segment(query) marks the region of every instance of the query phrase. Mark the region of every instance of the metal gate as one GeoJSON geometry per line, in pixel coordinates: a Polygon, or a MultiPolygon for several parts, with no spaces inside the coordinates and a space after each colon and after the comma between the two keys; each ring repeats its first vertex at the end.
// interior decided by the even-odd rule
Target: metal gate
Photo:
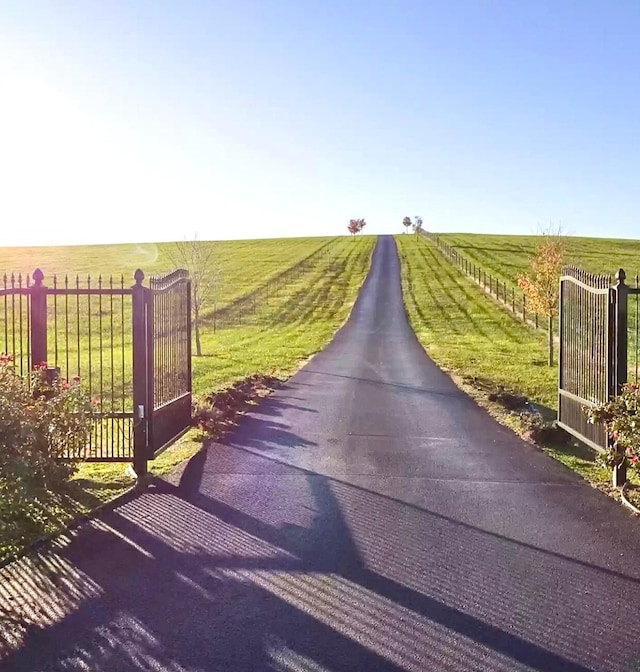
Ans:
{"type": "Polygon", "coordinates": [[[135,276],[136,284],[133,289],[133,342],[140,345],[133,350],[134,403],[136,422],[134,429],[134,442],[135,448],[134,467],[139,476],[146,471],[146,461],[154,458],[189,428],[191,421],[192,387],[191,354],[191,282],[186,271],[178,270],[168,274],[150,278],[148,288],[141,285],[145,275],[139,270],[135,276]]]}
{"type": "Polygon", "coordinates": [[[560,281],[560,331],[558,424],[567,431],[594,448],[603,449],[607,447],[607,437],[604,427],[587,423],[584,407],[598,405],[609,400],[615,389],[614,361],[615,329],[616,318],[615,309],[616,290],[612,288],[609,277],[589,274],[577,268],[564,268],[560,281]]]}
{"type": "MultiPolygon", "coordinates": [[[[595,276],[575,268],[564,268],[560,283],[560,351],[558,424],[567,431],[592,447],[601,450],[608,447],[608,439],[604,426],[587,423],[584,408],[608,401],[620,392],[631,376],[638,385],[640,356],[640,279],[636,274],[634,286],[630,287],[625,283],[626,275],[624,269],[618,269],[614,286],[608,276],[595,276]],[[635,301],[629,302],[630,295],[635,297],[635,301]],[[629,350],[633,360],[629,363],[629,350]],[[631,307],[631,321],[628,315],[631,307]]],[[[626,481],[626,463],[622,462],[613,471],[614,484],[621,485],[626,481]]]]}

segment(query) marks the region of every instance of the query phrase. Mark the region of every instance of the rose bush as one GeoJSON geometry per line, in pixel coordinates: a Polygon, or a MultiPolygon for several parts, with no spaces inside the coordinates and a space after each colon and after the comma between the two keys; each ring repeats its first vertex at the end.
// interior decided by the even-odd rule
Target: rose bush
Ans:
{"type": "Polygon", "coordinates": [[[621,393],[608,402],[586,410],[589,422],[603,424],[611,441],[609,449],[600,455],[600,461],[610,468],[616,467],[625,463],[637,469],[640,467],[640,386],[635,384],[625,384],[621,393]]]}
{"type": "Polygon", "coordinates": [[[11,355],[0,355],[0,522],[0,544],[4,549],[20,543],[21,538],[33,535],[34,530],[46,529],[50,516],[49,505],[58,497],[76,467],[76,461],[59,459],[63,452],[70,450],[74,456],[81,457],[86,447],[91,429],[94,405],[82,388],[79,379],[71,382],[51,378],[44,363],[36,368],[27,379],[17,373],[11,355]]]}

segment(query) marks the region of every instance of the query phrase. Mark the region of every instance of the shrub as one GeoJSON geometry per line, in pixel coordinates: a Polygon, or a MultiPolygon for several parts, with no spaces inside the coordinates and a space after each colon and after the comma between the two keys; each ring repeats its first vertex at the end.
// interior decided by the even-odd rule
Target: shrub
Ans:
{"type": "Polygon", "coordinates": [[[610,440],[610,448],[599,456],[599,460],[610,469],[622,465],[625,461],[638,469],[640,456],[640,386],[633,384],[625,384],[620,395],[596,407],[586,409],[588,420],[591,424],[603,423],[610,440]]]}
{"type": "Polygon", "coordinates": [[[61,490],[75,469],[75,462],[59,460],[65,449],[70,449],[80,456],[87,443],[93,414],[93,403],[81,387],[79,377],[70,382],[51,379],[45,364],[39,365],[28,378],[17,374],[11,356],[0,355],[0,519],[2,523],[2,547],[10,540],[19,541],[27,529],[47,526],[47,502],[61,490]]]}
{"type": "Polygon", "coordinates": [[[524,411],[519,414],[527,436],[536,444],[561,446],[567,444],[570,439],[569,435],[560,427],[558,426],[556,421],[547,421],[540,413],[528,411],[524,411]]]}

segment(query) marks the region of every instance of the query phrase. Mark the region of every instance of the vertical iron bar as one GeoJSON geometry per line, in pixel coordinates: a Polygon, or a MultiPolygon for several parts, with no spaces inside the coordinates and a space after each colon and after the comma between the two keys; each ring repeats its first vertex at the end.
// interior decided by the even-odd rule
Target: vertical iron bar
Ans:
{"type": "Polygon", "coordinates": [[[638,309],[639,305],[638,298],[639,278],[636,273],[635,280],[635,347],[635,359],[634,363],[635,367],[635,377],[634,381],[637,385],[638,381],[638,351],[639,343],[638,345],[639,335],[639,328],[640,326],[638,316],[638,309]]]}
{"type": "Polygon", "coordinates": [[[68,279],[68,275],[65,274],[64,284],[65,290],[65,348],[66,370],[66,379],[69,380],[69,319],[68,302],[69,296],[68,279]]]}
{"type": "Polygon", "coordinates": [[[154,438],[154,429],[153,425],[156,395],[155,384],[156,372],[154,364],[158,355],[156,345],[157,324],[156,317],[156,301],[157,295],[153,289],[145,289],[145,303],[147,315],[146,332],[145,336],[147,359],[146,373],[147,403],[147,444],[146,459],[152,459],[156,448],[154,438]]]}
{"type": "MultiPolygon", "coordinates": [[[[103,317],[102,302],[103,296],[102,277],[99,273],[98,284],[98,304],[99,316],[98,320],[99,334],[99,393],[98,397],[100,401],[100,411],[102,415],[104,411],[103,368],[103,317]]],[[[103,434],[104,422],[104,417],[101,417],[100,427],[100,451],[102,456],[104,450],[104,438],[103,434]]]]}
{"type": "Polygon", "coordinates": [[[81,370],[81,364],[80,327],[80,292],[79,294],[80,284],[79,277],[80,276],[76,275],[76,290],[78,290],[76,293],[76,325],[77,333],[76,331],[77,343],[77,375],[80,376],[82,375],[81,370]]]}
{"type": "Polygon", "coordinates": [[[54,291],[53,300],[54,324],[54,366],[58,367],[59,354],[58,339],[58,311],[57,307],[58,303],[57,290],[58,289],[57,282],[57,276],[58,275],[54,274],[53,279],[53,287],[54,291]]]}
{"type": "MultiPolygon", "coordinates": [[[[616,284],[614,288],[616,299],[616,319],[615,332],[616,336],[615,349],[616,364],[614,373],[615,379],[614,394],[620,394],[623,386],[627,381],[628,354],[627,350],[628,342],[628,287],[625,283],[626,273],[621,267],[616,274],[616,284]]],[[[613,478],[613,486],[622,486],[626,480],[626,459],[614,469],[613,478]]]]}
{"type": "MultiPolygon", "coordinates": [[[[31,284],[29,275],[27,275],[26,282],[27,293],[26,300],[26,313],[27,327],[26,332],[27,336],[27,371],[31,371],[33,367],[31,352],[32,352],[31,347],[31,284]]],[[[30,379],[29,384],[30,386],[30,379]]]]}
{"type": "Polygon", "coordinates": [[[40,269],[36,269],[33,275],[34,284],[31,290],[31,333],[32,365],[35,366],[47,361],[47,302],[46,287],[43,285],[44,275],[40,269]]]}
{"type": "MultiPolygon", "coordinates": [[[[15,336],[16,331],[15,326],[15,291],[12,291],[11,295],[11,299],[12,307],[11,305],[12,327],[11,331],[12,335],[12,348],[11,353],[15,356],[16,351],[15,336]]],[[[11,289],[14,290],[15,288],[15,276],[12,272],[11,279],[11,289]]],[[[21,367],[21,375],[22,373],[22,365],[21,367]]]]}
{"type": "Polygon", "coordinates": [[[22,286],[22,275],[23,274],[19,273],[18,278],[19,298],[19,347],[21,366],[21,373],[22,371],[22,363],[24,358],[23,345],[23,309],[22,286]]]}
{"type": "Polygon", "coordinates": [[[132,289],[132,338],[133,360],[133,392],[134,414],[134,448],[133,463],[135,471],[139,479],[147,473],[148,420],[148,401],[147,368],[148,359],[147,346],[147,332],[146,321],[147,317],[146,302],[146,289],[142,284],[144,277],[142,270],[138,269],[135,274],[135,284],[132,289]]]}
{"type": "Polygon", "coordinates": [[[113,277],[112,274],[109,278],[109,297],[110,333],[110,361],[111,383],[111,400],[109,409],[111,414],[111,435],[110,440],[111,452],[112,458],[114,455],[114,419],[113,414],[115,410],[115,371],[114,348],[114,303],[113,299],[114,295],[113,277]]]}
{"type": "MultiPolygon", "coordinates": [[[[4,313],[4,348],[3,352],[6,354],[9,354],[8,341],[8,320],[7,297],[6,293],[3,295],[4,313]]],[[[8,279],[6,273],[3,276],[3,288],[6,292],[7,288],[7,283],[8,279]]]]}
{"type": "Polygon", "coordinates": [[[88,383],[90,396],[93,396],[92,375],[93,370],[92,363],[92,332],[91,309],[91,280],[90,276],[87,276],[87,289],[89,290],[87,294],[87,310],[88,314],[87,318],[88,332],[88,383]]]}

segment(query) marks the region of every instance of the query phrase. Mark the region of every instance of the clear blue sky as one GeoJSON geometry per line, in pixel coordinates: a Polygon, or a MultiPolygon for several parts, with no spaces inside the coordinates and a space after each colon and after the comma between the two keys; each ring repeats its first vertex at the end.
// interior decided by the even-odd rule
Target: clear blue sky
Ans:
{"type": "Polygon", "coordinates": [[[527,233],[554,222],[573,234],[640,238],[640,2],[502,0],[338,1],[274,0],[182,1],[0,0],[0,221],[3,244],[173,240],[196,234],[202,239],[344,234],[350,217],[366,217],[369,233],[400,231],[403,215],[423,215],[428,230],[527,233]]]}

